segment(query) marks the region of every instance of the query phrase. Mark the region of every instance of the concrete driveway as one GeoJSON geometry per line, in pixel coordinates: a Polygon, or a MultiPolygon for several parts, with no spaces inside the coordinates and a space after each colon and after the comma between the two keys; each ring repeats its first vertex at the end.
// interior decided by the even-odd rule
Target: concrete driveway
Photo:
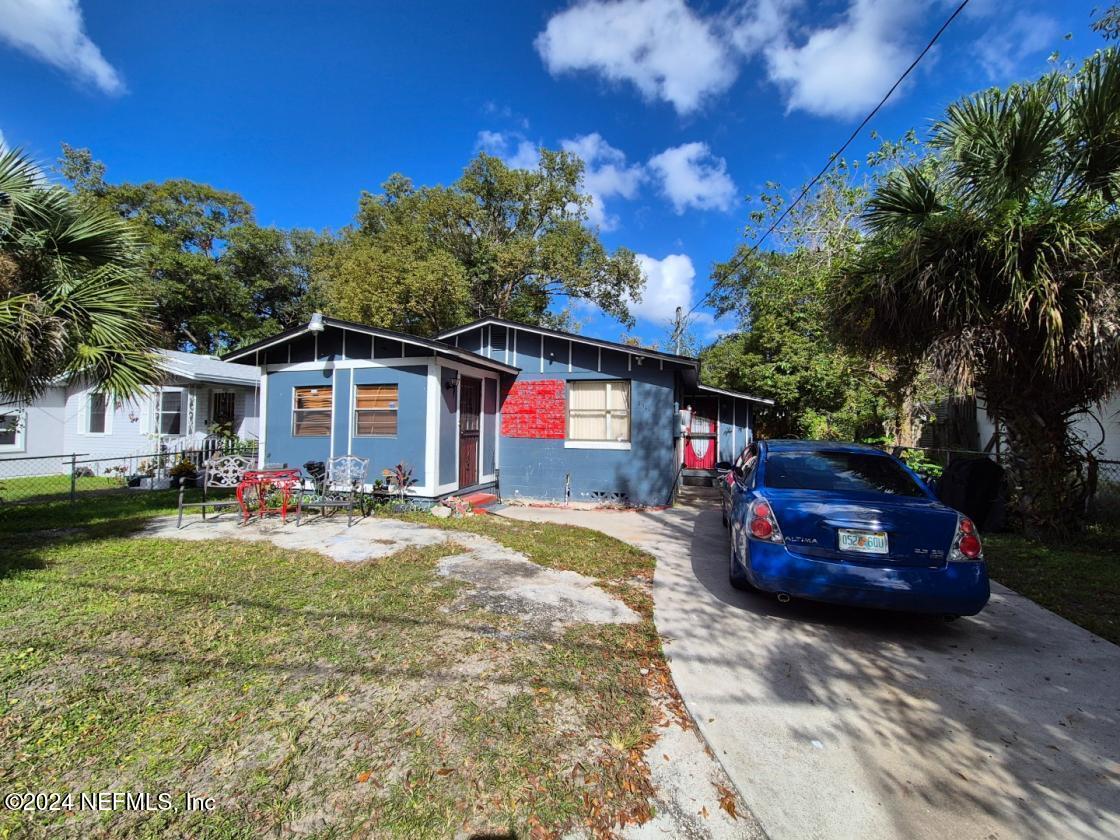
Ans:
{"type": "Polygon", "coordinates": [[[504,514],[592,527],[652,551],[658,559],[655,581],[656,620],[677,686],[699,728],[771,838],[1016,838],[1023,837],[1120,838],[1120,649],[1054,615],[1008,589],[995,584],[991,603],[980,616],[948,624],[939,620],[799,603],[783,606],[768,597],[731,590],[726,579],[728,543],[717,507],[679,507],[666,511],[634,513],[509,507],[504,514]]]}

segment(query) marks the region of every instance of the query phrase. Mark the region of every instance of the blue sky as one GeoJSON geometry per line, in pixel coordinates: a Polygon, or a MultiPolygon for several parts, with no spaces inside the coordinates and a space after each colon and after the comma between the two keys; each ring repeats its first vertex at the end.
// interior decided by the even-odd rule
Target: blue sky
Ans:
{"type": "MultiPolygon", "coordinates": [[[[727,259],[742,237],[748,197],[772,179],[792,190],[812,176],[883,93],[955,6],[957,0],[738,0],[729,3],[659,0],[487,4],[323,2],[81,2],[74,0],[0,0],[0,142],[23,147],[43,161],[54,161],[62,142],[91,148],[114,182],[186,177],[238,192],[252,202],[261,223],[335,230],[351,221],[362,189],[376,191],[389,174],[400,171],[419,183],[450,183],[480,147],[516,162],[531,160],[535,145],[570,148],[586,159],[595,219],[609,248],[625,246],[640,254],[649,282],[634,335],[663,342],[674,306],[690,306],[707,291],[712,263],[727,259]]],[[[952,100],[975,89],[1039,75],[1052,51],[1078,59],[1104,44],[1088,27],[1096,0],[974,0],[870,128],[889,138],[924,127],[952,100]]],[[[584,332],[617,339],[623,326],[580,308],[584,332]]],[[[704,342],[729,326],[701,309],[692,330],[704,342]]],[[[849,153],[860,157],[876,145],[864,135],[849,153]]]]}

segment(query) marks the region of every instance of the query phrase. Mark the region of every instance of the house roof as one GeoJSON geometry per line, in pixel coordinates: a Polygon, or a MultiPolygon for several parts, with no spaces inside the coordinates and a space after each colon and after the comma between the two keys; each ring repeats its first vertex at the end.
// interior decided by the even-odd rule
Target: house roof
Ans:
{"type": "Polygon", "coordinates": [[[494,325],[575,342],[650,358],[663,360],[699,369],[700,362],[696,358],[661,352],[627,344],[600,339],[591,338],[582,335],[491,317],[487,317],[453,329],[447,330],[437,335],[437,339],[444,341],[471,330],[488,325],[494,325]]]}
{"type": "MultiPolygon", "coordinates": [[[[424,338],[409,334],[329,317],[322,316],[323,325],[423,347],[438,355],[442,355],[474,365],[512,374],[518,373],[521,369],[469,351],[460,349],[441,341],[424,338]]],[[[311,332],[308,325],[303,325],[227,353],[223,358],[226,363],[245,359],[252,354],[311,332]]]]}
{"type": "Polygon", "coordinates": [[[768,398],[764,398],[753,396],[743,393],[701,384],[696,387],[701,392],[717,394],[734,398],[747,400],[767,405],[775,405],[774,400],[768,398]]]}
{"type": "Polygon", "coordinates": [[[232,364],[212,356],[162,349],[158,351],[161,358],[161,367],[169,376],[194,382],[212,382],[224,384],[234,384],[252,386],[258,383],[259,377],[258,372],[243,365],[232,364]]]}

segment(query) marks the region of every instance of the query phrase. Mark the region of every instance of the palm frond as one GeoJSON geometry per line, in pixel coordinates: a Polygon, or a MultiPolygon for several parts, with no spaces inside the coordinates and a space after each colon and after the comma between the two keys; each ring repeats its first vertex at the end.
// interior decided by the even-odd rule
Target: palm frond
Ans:
{"type": "Polygon", "coordinates": [[[883,232],[905,228],[913,229],[927,222],[930,216],[945,208],[937,195],[936,184],[917,167],[905,166],[893,171],[868,202],[864,218],[874,232],[883,232]]]}

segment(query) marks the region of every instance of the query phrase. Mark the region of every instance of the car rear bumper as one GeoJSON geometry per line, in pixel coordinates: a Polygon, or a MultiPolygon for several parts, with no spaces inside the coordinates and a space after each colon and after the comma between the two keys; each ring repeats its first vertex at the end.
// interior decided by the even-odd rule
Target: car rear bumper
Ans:
{"type": "Polygon", "coordinates": [[[765,592],[783,592],[799,598],[874,608],[938,614],[973,615],[981,611],[989,600],[990,592],[986,566],[983,562],[949,563],[942,567],[876,567],[810,558],[790,552],[784,545],[749,540],[748,577],[752,585],[765,592]]]}

